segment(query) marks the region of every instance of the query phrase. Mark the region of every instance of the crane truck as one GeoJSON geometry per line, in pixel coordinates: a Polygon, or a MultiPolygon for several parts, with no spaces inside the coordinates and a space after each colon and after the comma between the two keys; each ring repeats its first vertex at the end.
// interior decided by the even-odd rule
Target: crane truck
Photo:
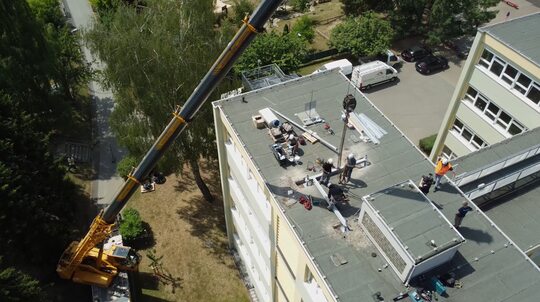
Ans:
{"type": "Polygon", "coordinates": [[[263,0],[252,14],[250,18],[246,17],[244,23],[181,108],[177,108],[172,114],[171,120],[135,169],[127,178],[107,208],[99,213],[92,223],[87,233],[82,240],[72,242],[63,253],[58,263],[56,270],[60,277],[79,283],[104,287],[109,287],[119,270],[137,270],[140,258],[131,248],[122,246],[117,246],[107,250],[103,250],[103,243],[112,233],[117,216],[137,189],[152,170],[164,153],[194,118],[199,110],[216,87],[230,70],[236,60],[248,46],[257,33],[264,30],[264,25],[280,4],[282,0],[263,0]]]}

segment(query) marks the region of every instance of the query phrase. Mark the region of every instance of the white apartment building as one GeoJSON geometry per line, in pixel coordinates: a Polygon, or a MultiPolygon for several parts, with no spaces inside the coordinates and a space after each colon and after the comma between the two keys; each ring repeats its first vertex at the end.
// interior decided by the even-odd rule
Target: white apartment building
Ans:
{"type": "MultiPolygon", "coordinates": [[[[331,70],[259,88],[244,94],[229,97],[213,103],[224,207],[229,244],[239,255],[258,301],[311,302],[339,301],[344,302],[391,301],[417,289],[421,281],[445,272],[453,272],[465,286],[461,288],[447,288],[447,297],[439,296],[439,302],[450,301],[458,302],[481,301],[499,302],[513,300],[536,302],[540,279],[539,268],[503,233],[479,210],[467,215],[464,224],[470,231],[461,235],[452,225],[456,210],[465,197],[452,183],[446,181],[442,190],[432,194],[439,208],[417,189],[415,185],[423,174],[433,171],[433,165],[403,133],[337,70],[331,70]],[[336,164],[343,133],[345,158],[350,152],[369,163],[354,169],[350,183],[341,186],[350,199],[327,209],[327,187],[318,185],[315,180],[321,173],[320,160],[332,158],[336,164]],[[357,102],[355,114],[362,115],[365,127],[380,132],[376,140],[367,139],[360,131],[349,127],[344,134],[344,124],[341,118],[344,96],[352,94],[357,102]],[[275,128],[293,132],[300,137],[306,132],[316,139],[299,147],[298,158],[283,158],[275,147],[286,147],[275,128]],[[311,198],[312,206],[299,202],[302,196],[311,198]],[[286,123],[292,126],[292,130],[271,126],[286,123]],[[272,114],[260,120],[261,111],[272,114]],[[308,177],[314,184],[304,184],[308,177]]],[[[337,185],[339,174],[337,170],[329,181],[337,185]]]]}
{"type": "Polygon", "coordinates": [[[540,126],[540,12],[509,21],[485,27],[479,29],[446,113],[430,156],[433,161],[440,155],[450,159],[465,155],[523,132],[540,126]]]}

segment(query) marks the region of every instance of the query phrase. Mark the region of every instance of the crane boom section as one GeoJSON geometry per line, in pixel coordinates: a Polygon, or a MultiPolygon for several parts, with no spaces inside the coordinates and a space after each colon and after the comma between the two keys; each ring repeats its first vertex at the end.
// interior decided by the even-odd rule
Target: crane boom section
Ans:
{"type": "Polygon", "coordinates": [[[117,193],[106,210],[98,215],[83,240],[71,244],[62,255],[57,267],[57,271],[62,278],[71,278],[86,256],[96,245],[107,237],[105,233],[112,229],[105,226],[114,224],[117,216],[144,179],[148,175],[165,152],[195,116],[213,91],[230,70],[236,60],[254,38],[256,33],[264,29],[264,25],[280,4],[282,0],[263,0],[249,19],[245,19],[242,26],[192,93],[181,109],[174,110],[172,119],[166,127],[131,175],[127,179],[117,193]]]}

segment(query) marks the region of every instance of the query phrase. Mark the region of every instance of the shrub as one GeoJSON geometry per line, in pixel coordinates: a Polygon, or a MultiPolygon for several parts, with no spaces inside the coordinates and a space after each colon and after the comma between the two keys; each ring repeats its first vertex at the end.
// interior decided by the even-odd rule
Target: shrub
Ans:
{"type": "Polygon", "coordinates": [[[122,220],[120,223],[120,232],[125,240],[134,240],[138,238],[143,235],[144,231],[143,223],[141,219],[138,211],[132,208],[130,208],[125,210],[122,214],[122,220]]]}
{"type": "Polygon", "coordinates": [[[305,15],[300,18],[297,21],[292,27],[292,33],[297,34],[298,34],[309,42],[311,43],[313,40],[315,36],[314,25],[314,20],[309,17],[305,15]]]}
{"type": "Polygon", "coordinates": [[[420,149],[424,152],[429,155],[430,154],[435,142],[437,135],[438,134],[433,134],[433,135],[420,139],[419,144],[420,149]]]}
{"type": "Polygon", "coordinates": [[[131,156],[126,156],[118,163],[117,168],[117,172],[122,178],[126,179],[132,169],[138,165],[138,162],[135,157],[131,156]]]}
{"type": "Polygon", "coordinates": [[[250,15],[253,11],[255,7],[254,6],[252,2],[248,0],[234,0],[233,3],[233,8],[234,12],[233,16],[233,20],[236,24],[240,24],[246,15],[250,15]]]}

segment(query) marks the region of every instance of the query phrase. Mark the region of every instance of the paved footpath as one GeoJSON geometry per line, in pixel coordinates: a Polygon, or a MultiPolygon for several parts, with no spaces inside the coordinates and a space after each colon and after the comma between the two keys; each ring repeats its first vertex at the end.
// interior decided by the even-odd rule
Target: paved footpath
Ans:
{"type": "MultiPolygon", "coordinates": [[[[93,101],[92,105],[94,112],[93,122],[94,138],[98,141],[93,155],[94,166],[97,172],[97,178],[92,181],[92,187],[91,198],[95,200],[98,205],[103,207],[110,203],[124,181],[116,173],[116,163],[124,157],[125,152],[118,147],[116,140],[110,129],[108,122],[111,113],[114,107],[114,103],[113,96],[111,91],[102,87],[96,80],[89,83],[90,93],[93,101]]],[[[94,15],[89,3],[87,0],[63,0],[69,11],[74,24],[79,30],[83,32],[91,27],[94,21],[94,15]]],[[[88,48],[82,43],[82,50],[87,61],[90,62],[94,70],[99,70],[103,69],[104,64],[94,57],[88,48]]]]}

